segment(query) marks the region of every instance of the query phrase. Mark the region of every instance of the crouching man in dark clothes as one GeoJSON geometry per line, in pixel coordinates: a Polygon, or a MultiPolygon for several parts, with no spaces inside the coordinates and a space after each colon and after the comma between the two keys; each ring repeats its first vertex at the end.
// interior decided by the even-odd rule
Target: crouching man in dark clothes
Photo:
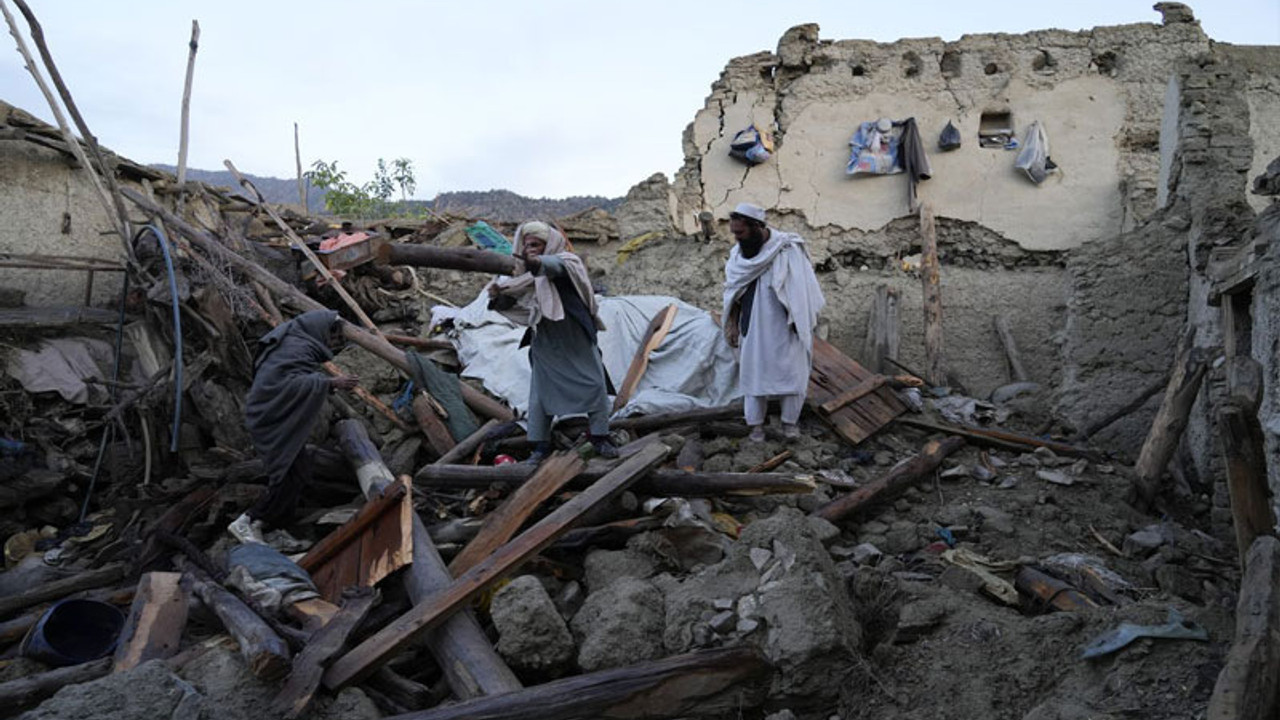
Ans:
{"type": "Polygon", "coordinates": [[[277,327],[259,340],[254,380],[245,403],[245,421],[256,450],[264,462],[269,482],[267,493],[252,507],[228,525],[228,531],[240,542],[263,542],[263,529],[284,524],[293,516],[304,487],[311,476],[311,457],[305,446],[328,394],[334,389],[354,389],[359,379],[352,376],[329,377],[321,369],[322,364],[332,359],[334,350],[342,345],[342,321],[334,310],[316,310],[307,312],[277,327]]]}
{"type": "Polygon", "coordinates": [[[550,452],[551,421],[554,416],[582,413],[588,414],[590,440],[598,454],[609,459],[619,455],[609,436],[610,405],[607,392],[607,377],[597,345],[597,333],[605,329],[598,313],[597,302],[583,261],[569,250],[563,234],[543,221],[522,223],[515,234],[514,255],[522,260],[525,272],[489,284],[490,308],[530,329],[524,339],[530,346],[529,359],[532,371],[528,416],[528,438],[536,444],[530,461],[538,462],[550,452]]]}

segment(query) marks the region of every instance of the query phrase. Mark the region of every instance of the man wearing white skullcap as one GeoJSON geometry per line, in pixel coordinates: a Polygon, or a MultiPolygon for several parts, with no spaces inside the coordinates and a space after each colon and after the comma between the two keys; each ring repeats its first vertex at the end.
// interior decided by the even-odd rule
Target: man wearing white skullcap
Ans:
{"type": "Polygon", "coordinates": [[[780,399],[782,428],[787,438],[799,437],[798,419],[803,406],[812,364],[813,333],[819,311],[825,304],[803,237],[767,226],[764,208],[741,202],[730,215],[730,229],[736,240],[725,267],[726,279],[723,298],[724,332],[729,343],[739,349],[740,383],[744,396],[746,422],[751,428],[750,439],[758,443],[765,439],[763,428],[769,399],[780,399]]]}

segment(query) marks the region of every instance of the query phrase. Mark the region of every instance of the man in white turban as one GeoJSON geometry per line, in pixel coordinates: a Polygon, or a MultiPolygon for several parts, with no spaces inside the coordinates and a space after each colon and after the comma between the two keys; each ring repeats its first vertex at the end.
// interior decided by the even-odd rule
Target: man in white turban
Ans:
{"type": "Polygon", "coordinates": [[[726,279],[723,298],[724,332],[729,343],[739,349],[740,385],[744,398],[746,423],[751,427],[750,439],[758,443],[765,439],[763,428],[769,399],[780,399],[782,428],[786,438],[799,437],[798,421],[806,394],[812,364],[813,334],[819,311],[825,304],[803,237],[767,226],[763,208],[743,202],[730,214],[730,229],[736,240],[725,267],[726,279]]]}
{"type": "Polygon", "coordinates": [[[529,360],[532,372],[528,417],[528,438],[536,444],[531,460],[537,463],[549,453],[551,421],[554,416],[587,413],[589,422],[589,438],[599,456],[617,458],[617,450],[609,440],[609,404],[606,375],[597,344],[597,333],[605,328],[598,314],[598,305],[583,261],[568,249],[565,236],[545,222],[527,222],[516,230],[513,254],[523,261],[525,273],[497,280],[489,285],[490,307],[529,329],[522,344],[530,344],[529,360]]]}

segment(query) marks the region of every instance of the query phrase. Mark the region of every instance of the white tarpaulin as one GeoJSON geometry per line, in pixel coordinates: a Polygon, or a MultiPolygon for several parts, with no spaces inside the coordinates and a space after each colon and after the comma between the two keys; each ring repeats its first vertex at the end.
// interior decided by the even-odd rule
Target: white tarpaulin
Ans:
{"type": "MultiPolygon", "coordinates": [[[[667,336],[649,356],[649,365],[630,401],[615,416],[659,413],[725,405],[740,397],[736,356],[709,313],[674,298],[659,296],[628,296],[599,298],[601,318],[608,329],[597,336],[604,365],[615,387],[621,384],[652,318],[673,303],[679,308],[667,336]]],[[[433,308],[433,323],[452,318],[456,327],[451,333],[465,377],[479,378],[489,392],[504,399],[522,415],[527,411],[530,376],[528,349],[517,347],[526,330],[487,308],[488,296],[484,293],[465,308],[433,308]]]]}

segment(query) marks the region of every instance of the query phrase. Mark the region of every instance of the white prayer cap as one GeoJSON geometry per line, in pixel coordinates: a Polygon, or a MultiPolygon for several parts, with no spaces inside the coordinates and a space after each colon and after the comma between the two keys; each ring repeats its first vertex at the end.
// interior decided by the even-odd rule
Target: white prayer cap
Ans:
{"type": "Polygon", "coordinates": [[[739,215],[750,218],[762,223],[766,222],[765,210],[761,207],[750,203],[739,203],[734,210],[733,214],[739,215]]]}

